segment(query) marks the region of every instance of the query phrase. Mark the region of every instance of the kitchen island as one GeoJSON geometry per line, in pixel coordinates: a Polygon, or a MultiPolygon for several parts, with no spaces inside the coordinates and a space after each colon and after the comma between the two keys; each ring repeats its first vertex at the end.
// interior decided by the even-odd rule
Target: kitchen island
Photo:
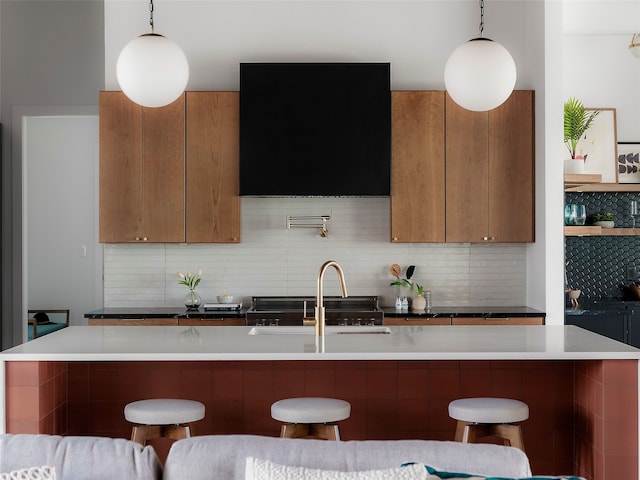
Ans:
{"type": "Polygon", "coordinates": [[[0,353],[6,396],[1,425],[10,433],[31,432],[128,437],[130,427],[121,415],[125,403],[142,398],[177,396],[204,401],[208,415],[197,425],[199,433],[249,433],[277,435],[278,425],[270,416],[270,404],[277,399],[295,396],[336,396],[352,403],[352,416],[340,425],[343,439],[382,438],[411,438],[452,439],[456,424],[447,414],[448,401],[467,396],[503,396],[521,399],[529,404],[532,416],[522,424],[526,447],[535,473],[578,473],[588,478],[638,478],[638,362],[640,350],[572,326],[429,326],[389,327],[390,334],[326,334],[323,353],[311,334],[281,334],[249,335],[250,327],[187,328],[183,327],[72,327],[0,353]]]}

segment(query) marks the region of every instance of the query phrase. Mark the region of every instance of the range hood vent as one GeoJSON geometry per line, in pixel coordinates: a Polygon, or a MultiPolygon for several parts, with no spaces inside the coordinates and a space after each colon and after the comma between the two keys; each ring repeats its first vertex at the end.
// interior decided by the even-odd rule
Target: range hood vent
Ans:
{"type": "Polygon", "coordinates": [[[307,197],[356,197],[389,196],[391,179],[391,112],[390,63],[241,63],[240,68],[240,196],[307,197]]]}

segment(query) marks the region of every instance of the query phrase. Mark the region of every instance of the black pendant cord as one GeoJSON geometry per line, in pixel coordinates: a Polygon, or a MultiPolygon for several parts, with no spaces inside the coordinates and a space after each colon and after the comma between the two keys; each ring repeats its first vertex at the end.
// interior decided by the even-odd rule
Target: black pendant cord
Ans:
{"type": "Polygon", "coordinates": [[[483,37],[484,23],[484,0],[480,0],[480,22],[479,27],[480,37],[483,37]]]}
{"type": "Polygon", "coordinates": [[[153,15],[154,9],[153,0],[150,0],[149,8],[150,14],[150,21],[151,33],[154,33],[154,22],[153,15]]]}

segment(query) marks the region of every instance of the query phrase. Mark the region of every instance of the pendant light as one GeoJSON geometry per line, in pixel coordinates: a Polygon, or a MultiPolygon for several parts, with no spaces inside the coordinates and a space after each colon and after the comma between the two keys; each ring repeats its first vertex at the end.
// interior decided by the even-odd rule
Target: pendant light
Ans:
{"type": "Polygon", "coordinates": [[[629,46],[629,50],[635,57],[640,58],[640,34],[636,33],[632,36],[632,40],[629,46]]]}
{"type": "Polygon", "coordinates": [[[176,100],[183,92],[187,84],[189,76],[189,66],[185,55],[181,48],[174,42],[161,35],[154,33],[153,12],[153,0],[149,1],[151,33],[141,35],[128,43],[121,52],[118,58],[116,66],[116,76],[123,93],[134,102],[146,107],[159,107],[167,105],[176,100]]]}
{"type": "Polygon", "coordinates": [[[514,88],[516,80],[516,69],[514,61],[510,54],[502,45],[487,38],[483,37],[484,21],[484,0],[480,0],[480,23],[479,27],[480,37],[472,39],[456,48],[451,54],[446,63],[444,75],[445,86],[449,94],[456,103],[467,110],[476,111],[485,111],[493,109],[502,104],[510,95],[514,88]]]}

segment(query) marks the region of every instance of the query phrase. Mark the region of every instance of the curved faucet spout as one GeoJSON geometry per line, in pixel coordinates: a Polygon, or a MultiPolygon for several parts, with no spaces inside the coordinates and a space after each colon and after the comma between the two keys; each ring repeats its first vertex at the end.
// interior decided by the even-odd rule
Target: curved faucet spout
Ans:
{"type": "Polygon", "coordinates": [[[342,294],[342,298],[348,297],[344,273],[341,266],[335,261],[331,260],[324,263],[320,268],[317,281],[317,292],[315,314],[315,331],[316,337],[324,336],[325,318],[325,311],[323,303],[323,279],[325,271],[330,267],[334,267],[336,270],[339,277],[342,294]]]}

